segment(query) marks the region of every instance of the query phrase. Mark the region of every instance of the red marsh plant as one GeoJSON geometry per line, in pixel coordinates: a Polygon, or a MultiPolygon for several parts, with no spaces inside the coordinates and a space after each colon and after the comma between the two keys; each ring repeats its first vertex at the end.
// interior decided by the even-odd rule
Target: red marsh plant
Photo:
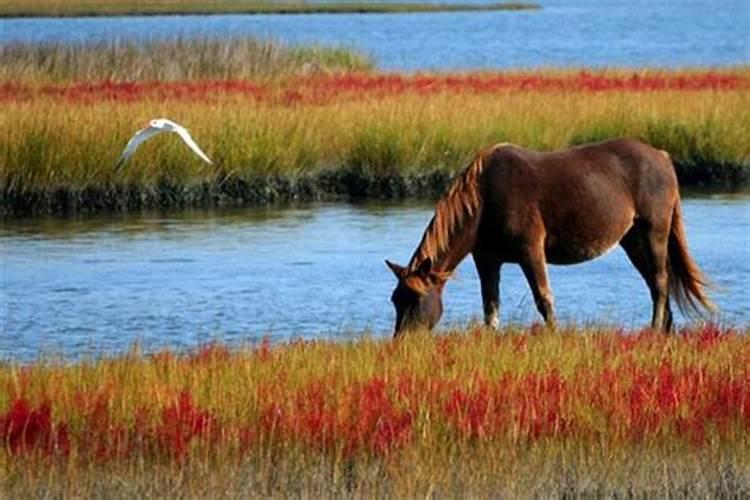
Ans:
{"type": "Polygon", "coordinates": [[[160,418],[152,430],[148,432],[158,450],[180,460],[188,454],[192,441],[202,440],[208,443],[216,443],[221,435],[221,426],[211,412],[196,405],[190,393],[182,390],[173,402],[162,409],[160,418]]]}
{"type": "Polygon", "coordinates": [[[15,455],[40,452],[49,455],[66,455],[71,451],[66,423],[53,423],[51,405],[48,401],[35,406],[23,398],[15,398],[10,404],[7,413],[0,418],[0,435],[8,453],[15,455]]]}
{"type": "Polygon", "coordinates": [[[0,101],[23,101],[44,97],[84,104],[103,101],[118,102],[133,102],[141,100],[170,100],[210,102],[222,97],[231,97],[286,105],[303,104],[324,104],[340,99],[380,99],[405,95],[427,96],[442,93],[467,94],[493,94],[501,92],[648,92],[671,91],[689,92],[710,90],[725,91],[748,89],[750,81],[744,73],[707,71],[690,73],[674,72],[595,73],[587,71],[557,74],[540,71],[532,73],[497,73],[414,75],[357,73],[303,77],[291,77],[271,82],[243,80],[144,81],[138,82],[90,81],[41,85],[22,81],[9,81],[0,85],[0,101]]]}
{"type": "MultiPolygon", "coordinates": [[[[6,456],[75,457],[76,463],[112,463],[139,460],[165,461],[177,464],[236,456],[274,457],[309,456],[340,457],[347,460],[385,459],[422,450],[495,446],[507,453],[538,443],[557,443],[586,450],[606,442],[608,447],[646,446],[667,450],[679,445],[698,450],[720,445],[741,450],[750,447],[750,340],[746,332],[709,325],[669,337],[648,331],[634,333],[565,331],[532,335],[515,332],[499,334],[477,328],[468,333],[431,337],[423,334],[398,342],[365,340],[349,343],[301,342],[230,351],[216,343],[185,355],[134,356],[59,367],[35,366],[23,395],[10,388],[2,397],[6,408],[0,416],[0,436],[6,456]]],[[[11,387],[18,370],[0,366],[0,387],[11,387]]]]}

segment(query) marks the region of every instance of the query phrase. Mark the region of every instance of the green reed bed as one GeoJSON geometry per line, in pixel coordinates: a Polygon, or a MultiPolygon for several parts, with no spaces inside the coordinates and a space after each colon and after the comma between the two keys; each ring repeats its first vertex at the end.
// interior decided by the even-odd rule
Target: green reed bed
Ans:
{"type": "Polygon", "coordinates": [[[265,0],[159,0],[144,2],[129,0],[36,0],[32,2],[15,0],[0,0],[0,17],[22,17],[51,16],[62,17],[85,16],[144,15],[186,15],[237,14],[333,14],[406,13],[519,10],[533,10],[542,8],[538,3],[504,2],[484,4],[475,4],[458,2],[452,3],[388,2],[366,1],[318,1],[312,2],[293,0],[273,1],[265,0]]]}
{"type": "Polygon", "coordinates": [[[500,142],[511,142],[539,150],[555,150],[574,144],[622,136],[638,137],[671,153],[682,185],[735,188],[747,186],[750,154],[750,94],[746,89],[693,91],[673,90],[637,91],[544,90],[454,91],[425,92],[406,89],[384,94],[375,89],[344,92],[338,79],[316,78],[275,83],[266,92],[251,86],[249,93],[233,94],[211,85],[177,89],[171,97],[142,93],[140,87],[90,92],[86,85],[69,93],[37,93],[7,86],[0,123],[0,205],[5,213],[118,210],[155,207],[269,203],[274,201],[382,197],[433,197],[439,195],[452,175],[466,164],[481,147],[500,142]],[[168,117],[188,127],[198,143],[216,163],[213,167],[200,162],[175,136],[163,135],[146,142],[126,166],[116,171],[113,166],[129,137],[151,118],[168,117]],[[332,82],[338,82],[331,94],[317,93],[332,82]],[[307,86],[315,88],[311,100],[304,97],[307,86]]]}
{"type": "Polygon", "coordinates": [[[22,365],[11,362],[0,364],[0,495],[6,497],[131,497],[364,496],[416,497],[433,496],[554,496],[670,496],[741,498],[750,494],[750,339],[748,330],[695,325],[672,337],[648,331],[630,332],[575,327],[487,330],[478,327],[432,335],[420,331],[397,341],[358,338],[346,342],[300,341],[233,348],[211,344],[187,353],[139,351],[64,364],[49,358],[22,365]]]}
{"type": "Polygon", "coordinates": [[[217,39],[205,38],[180,38],[172,40],[133,41],[119,40],[95,43],[13,43],[0,45],[0,81],[22,82],[39,81],[151,81],[214,80],[223,79],[227,80],[275,77],[293,74],[322,72],[363,71],[372,69],[373,62],[361,53],[342,47],[308,46],[295,46],[267,40],[242,37],[217,39]]]}

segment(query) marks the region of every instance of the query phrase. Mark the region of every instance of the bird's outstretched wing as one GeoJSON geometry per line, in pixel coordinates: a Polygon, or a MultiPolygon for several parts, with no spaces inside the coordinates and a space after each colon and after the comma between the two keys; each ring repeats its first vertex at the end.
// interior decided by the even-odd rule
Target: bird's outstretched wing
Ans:
{"type": "Polygon", "coordinates": [[[138,131],[128,142],[122,154],[115,165],[116,170],[131,157],[139,146],[148,139],[153,136],[163,132],[173,132],[179,135],[182,140],[186,143],[188,147],[207,163],[212,164],[211,160],[207,156],[198,146],[185,128],[170,120],[161,118],[163,119],[152,120],[151,125],[138,131]]]}
{"type": "Polygon", "coordinates": [[[119,168],[123,163],[129,159],[141,144],[151,137],[165,131],[152,127],[148,127],[138,131],[128,142],[123,152],[115,165],[115,169],[119,168]]]}
{"type": "Polygon", "coordinates": [[[199,147],[192,138],[187,129],[183,127],[173,123],[174,132],[177,133],[190,149],[194,151],[199,157],[209,164],[212,164],[212,162],[207,156],[199,147]]]}

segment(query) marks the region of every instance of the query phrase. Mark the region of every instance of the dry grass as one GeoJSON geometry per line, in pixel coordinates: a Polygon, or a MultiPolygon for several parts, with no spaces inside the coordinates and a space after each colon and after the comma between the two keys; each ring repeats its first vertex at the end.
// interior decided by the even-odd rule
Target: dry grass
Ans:
{"type": "Polygon", "coordinates": [[[65,44],[51,43],[14,43],[0,45],[0,81],[22,82],[94,80],[131,81],[152,81],[256,79],[315,72],[363,71],[372,68],[372,62],[365,56],[346,48],[306,46],[289,46],[278,42],[248,38],[211,39],[207,37],[164,41],[112,41],[97,43],[65,44]]]}

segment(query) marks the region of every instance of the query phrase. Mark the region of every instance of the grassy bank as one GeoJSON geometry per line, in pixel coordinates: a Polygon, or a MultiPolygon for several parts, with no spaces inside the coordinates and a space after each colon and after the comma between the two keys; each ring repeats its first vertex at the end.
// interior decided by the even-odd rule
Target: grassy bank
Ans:
{"type": "Polygon", "coordinates": [[[308,73],[329,73],[372,70],[374,64],[369,58],[356,51],[340,47],[310,46],[295,46],[267,40],[243,37],[218,39],[198,38],[169,40],[135,41],[120,40],[96,43],[61,44],[57,43],[13,43],[0,45],[0,81],[31,83],[36,82],[115,81],[158,81],[162,82],[205,79],[222,80],[269,78],[308,73]]]}
{"type": "Polygon", "coordinates": [[[746,69],[722,73],[564,73],[546,72],[511,74],[413,75],[351,74],[284,78],[271,81],[199,81],[164,83],[7,83],[0,88],[4,111],[0,120],[0,205],[5,213],[117,210],[157,207],[261,203],[294,199],[306,200],[373,197],[438,196],[450,177],[482,147],[505,140],[537,150],[555,150],[575,144],[622,136],[638,137],[671,153],[682,185],[735,188],[748,185],[750,149],[750,94],[746,69]],[[125,169],[112,168],[129,137],[149,119],[164,115],[186,126],[216,165],[201,164],[175,137],[161,136],[145,143],[125,169]]]}
{"type": "Polygon", "coordinates": [[[746,331],[709,326],[687,329],[672,337],[652,333],[565,329],[555,332],[507,329],[499,334],[476,328],[435,336],[416,334],[397,341],[364,339],[347,342],[298,342],[233,349],[212,344],[190,353],[131,354],[66,364],[46,360],[23,366],[0,364],[0,476],[3,494],[9,496],[164,496],[178,491],[185,496],[291,495],[296,496],[551,496],[578,495],[740,497],[750,494],[750,337],[746,331]]]}
{"type": "Polygon", "coordinates": [[[354,1],[311,2],[291,0],[286,1],[252,0],[189,0],[185,1],[167,0],[159,0],[144,2],[129,0],[37,0],[33,2],[13,0],[0,0],[0,17],[43,17],[104,16],[138,15],[201,15],[224,14],[332,14],[351,13],[356,14],[379,13],[415,13],[438,12],[519,10],[530,10],[542,8],[538,3],[502,2],[488,4],[448,3],[441,3],[354,1]]]}
{"type": "Polygon", "coordinates": [[[503,140],[543,151],[613,137],[637,137],[671,152],[681,184],[733,190],[747,185],[750,178],[750,74],[747,69],[664,71],[655,70],[557,71],[405,75],[376,73],[369,59],[344,48],[300,47],[253,39],[185,39],[179,40],[72,45],[46,44],[0,45],[0,173],[0,210],[4,213],[42,213],[267,203],[276,201],[349,199],[367,197],[438,197],[451,177],[480,148],[503,140]],[[112,165],[130,136],[148,120],[163,115],[187,126],[217,165],[206,169],[173,137],[160,137],[144,145],[128,167],[115,172],[112,165]]]}

